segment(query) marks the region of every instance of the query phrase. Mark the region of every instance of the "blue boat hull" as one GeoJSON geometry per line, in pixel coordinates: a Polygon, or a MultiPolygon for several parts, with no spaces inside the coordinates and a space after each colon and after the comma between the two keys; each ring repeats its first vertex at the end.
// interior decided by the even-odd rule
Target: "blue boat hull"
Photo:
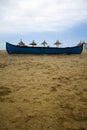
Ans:
{"type": "Polygon", "coordinates": [[[71,47],[60,48],[54,47],[31,47],[23,46],[13,45],[7,42],[6,43],[6,49],[9,54],[80,54],[82,52],[83,48],[83,44],[79,46],[71,47]]]}

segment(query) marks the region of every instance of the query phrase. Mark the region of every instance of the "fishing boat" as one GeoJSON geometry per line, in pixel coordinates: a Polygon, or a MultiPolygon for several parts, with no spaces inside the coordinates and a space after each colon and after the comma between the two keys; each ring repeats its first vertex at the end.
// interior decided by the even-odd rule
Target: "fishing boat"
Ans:
{"type": "Polygon", "coordinates": [[[35,46],[25,46],[27,45],[23,46],[10,44],[11,43],[6,42],[6,49],[9,54],[81,54],[81,53],[83,49],[83,44],[72,47],[63,47],[65,48],[61,47],[52,47],[46,46],[48,47],[43,46],[45,47],[39,46],[41,47],[35,46]]]}

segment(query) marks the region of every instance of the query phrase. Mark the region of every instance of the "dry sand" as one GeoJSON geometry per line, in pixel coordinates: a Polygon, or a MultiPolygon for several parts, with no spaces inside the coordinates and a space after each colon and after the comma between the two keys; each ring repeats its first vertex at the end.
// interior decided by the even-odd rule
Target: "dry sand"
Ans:
{"type": "Polygon", "coordinates": [[[6,51],[0,51],[0,130],[87,130],[87,54],[86,50],[80,55],[8,55],[6,51]]]}

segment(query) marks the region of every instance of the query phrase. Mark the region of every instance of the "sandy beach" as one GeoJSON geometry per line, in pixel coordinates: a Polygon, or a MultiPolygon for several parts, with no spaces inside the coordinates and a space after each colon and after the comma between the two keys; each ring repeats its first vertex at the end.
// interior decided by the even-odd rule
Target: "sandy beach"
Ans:
{"type": "Polygon", "coordinates": [[[82,54],[80,55],[8,55],[6,51],[0,51],[0,130],[87,130],[87,50],[84,50],[82,54]]]}

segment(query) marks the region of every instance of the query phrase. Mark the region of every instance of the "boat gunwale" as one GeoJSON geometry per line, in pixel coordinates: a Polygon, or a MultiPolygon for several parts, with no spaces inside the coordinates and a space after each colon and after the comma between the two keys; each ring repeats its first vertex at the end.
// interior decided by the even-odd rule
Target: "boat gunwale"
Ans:
{"type": "Polygon", "coordinates": [[[49,49],[47,48],[52,49],[70,49],[77,48],[83,46],[83,44],[70,47],[54,47],[46,46],[48,47],[40,46],[21,46],[12,44],[8,42],[5,43],[15,47],[24,48],[45,48],[49,49]]]}

